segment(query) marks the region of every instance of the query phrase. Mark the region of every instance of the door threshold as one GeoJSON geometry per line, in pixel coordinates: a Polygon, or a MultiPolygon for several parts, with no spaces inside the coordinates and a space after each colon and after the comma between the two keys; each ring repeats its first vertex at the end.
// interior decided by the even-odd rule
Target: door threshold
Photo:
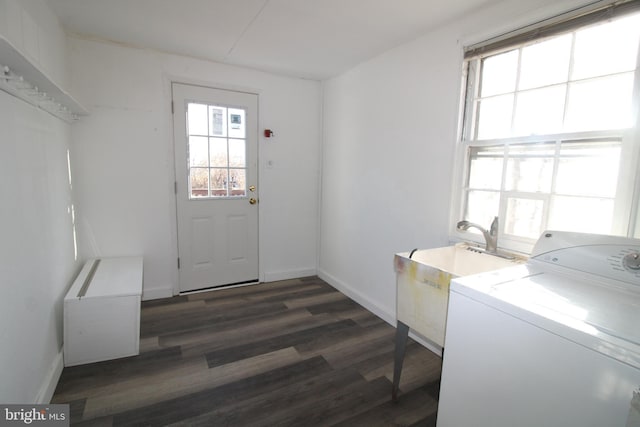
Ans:
{"type": "Polygon", "coordinates": [[[193,290],[179,292],[179,295],[186,295],[199,293],[212,291],[219,290],[228,289],[245,286],[255,285],[261,282],[257,279],[253,280],[227,284],[207,287],[193,290]]]}

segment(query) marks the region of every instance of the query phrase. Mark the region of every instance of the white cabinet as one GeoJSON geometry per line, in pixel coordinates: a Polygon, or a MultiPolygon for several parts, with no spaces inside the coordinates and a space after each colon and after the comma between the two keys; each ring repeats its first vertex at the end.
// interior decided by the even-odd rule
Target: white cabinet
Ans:
{"type": "Polygon", "coordinates": [[[123,257],[121,258],[105,258],[88,261],[73,284],[64,300],[64,358],[65,366],[70,366],[135,355],[139,354],[140,309],[142,292],[143,272],[143,257],[123,257]]]}

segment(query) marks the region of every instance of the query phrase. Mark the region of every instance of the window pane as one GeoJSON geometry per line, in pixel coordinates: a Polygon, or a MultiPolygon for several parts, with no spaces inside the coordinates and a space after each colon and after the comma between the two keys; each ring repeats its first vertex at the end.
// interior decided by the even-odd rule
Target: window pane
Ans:
{"type": "Polygon", "coordinates": [[[245,110],[229,108],[228,113],[229,117],[228,118],[229,122],[228,126],[230,138],[245,138],[246,133],[245,130],[245,110]]]}
{"type": "Polygon", "coordinates": [[[555,149],[555,143],[546,143],[542,144],[513,145],[509,147],[509,160],[507,161],[506,186],[506,191],[537,192],[549,192],[551,189],[555,149]]]}
{"type": "Polygon", "coordinates": [[[545,86],[567,81],[569,72],[569,65],[572,37],[571,33],[542,42],[522,48],[521,68],[519,90],[545,86]]]}
{"type": "Polygon", "coordinates": [[[208,168],[190,168],[190,186],[191,190],[190,194],[190,198],[208,197],[209,195],[208,191],[209,183],[208,178],[209,180],[208,168]]]}
{"type": "Polygon", "coordinates": [[[246,165],[246,157],[245,140],[240,139],[236,140],[231,138],[229,141],[229,167],[237,167],[244,168],[246,165]]]}
{"type": "Polygon", "coordinates": [[[207,113],[207,106],[204,104],[189,103],[187,107],[187,129],[188,135],[201,135],[205,136],[208,134],[207,113]]]}
{"type": "Polygon", "coordinates": [[[580,79],[633,70],[636,68],[636,60],[640,35],[640,13],[629,17],[612,22],[588,28],[577,32],[574,53],[574,63],[572,79],[580,79]]]}
{"type": "Polygon", "coordinates": [[[581,131],[626,128],[632,125],[631,111],[634,73],[626,73],[618,75],[594,79],[570,84],[569,93],[569,104],[565,126],[566,131],[581,131]]]}
{"type": "Polygon", "coordinates": [[[509,191],[532,192],[549,192],[551,185],[553,166],[553,159],[535,158],[516,158],[508,160],[507,167],[507,185],[506,189],[509,191]]]}
{"type": "Polygon", "coordinates": [[[613,207],[613,200],[609,199],[554,196],[552,201],[549,218],[549,229],[600,234],[610,234],[612,231],[613,207]]]}
{"type": "Polygon", "coordinates": [[[489,139],[510,136],[511,132],[511,126],[513,103],[514,94],[493,97],[481,100],[479,104],[478,129],[477,134],[477,139],[489,139]]]}
{"type": "Polygon", "coordinates": [[[208,155],[207,138],[198,136],[189,136],[189,162],[190,166],[201,166],[208,167],[208,155]]]}
{"type": "Polygon", "coordinates": [[[544,204],[542,200],[518,198],[513,198],[509,197],[507,201],[506,219],[504,229],[506,234],[529,238],[538,238],[542,231],[542,224],[544,204]]]}
{"type": "Polygon", "coordinates": [[[211,196],[227,196],[228,169],[219,168],[213,169],[212,167],[211,172],[211,196]]]}
{"type": "Polygon", "coordinates": [[[227,110],[225,107],[217,106],[209,106],[210,132],[211,136],[227,136],[227,120],[226,118],[227,110]]]}
{"type": "Polygon", "coordinates": [[[229,169],[230,185],[230,196],[246,196],[246,171],[243,169],[229,169]]]}
{"type": "Polygon", "coordinates": [[[516,78],[517,74],[518,54],[518,49],[505,53],[485,58],[482,63],[481,97],[485,97],[515,91],[516,78]]]}
{"type": "Polygon", "coordinates": [[[227,146],[227,138],[209,138],[210,148],[210,159],[212,167],[228,167],[227,146]]]}
{"type": "Polygon", "coordinates": [[[568,195],[576,195],[610,197],[615,197],[616,193],[620,159],[621,143],[617,141],[604,142],[566,142],[562,144],[561,149],[556,181],[556,193],[568,195]]]}
{"type": "Polygon", "coordinates": [[[473,190],[468,192],[467,199],[465,219],[469,221],[477,223],[481,225],[486,224],[487,228],[494,217],[498,215],[499,209],[499,192],[489,191],[475,191],[473,190]]]}
{"type": "Polygon", "coordinates": [[[517,94],[517,103],[514,124],[514,135],[526,135],[558,133],[562,128],[564,112],[564,108],[566,85],[559,85],[551,87],[523,92],[517,94]]]}
{"type": "Polygon", "coordinates": [[[501,187],[504,153],[504,146],[497,146],[493,147],[474,147],[470,149],[470,161],[469,184],[469,188],[474,189],[488,189],[499,190],[501,187]]]}

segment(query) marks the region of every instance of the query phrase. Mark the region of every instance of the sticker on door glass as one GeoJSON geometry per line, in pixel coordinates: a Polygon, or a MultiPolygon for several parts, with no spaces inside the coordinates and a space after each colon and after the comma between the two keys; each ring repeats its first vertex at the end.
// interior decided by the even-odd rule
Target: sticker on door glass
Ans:
{"type": "Polygon", "coordinates": [[[240,129],[240,127],[242,123],[241,115],[239,114],[230,114],[230,118],[231,128],[234,129],[240,129]]]}
{"type": "Polygon", "coordinates": [[[220,136],[225,136],[224,123],[224,117],[225,113],[222,108],[210,107],[211,111],[211,135],[220,136]]]}

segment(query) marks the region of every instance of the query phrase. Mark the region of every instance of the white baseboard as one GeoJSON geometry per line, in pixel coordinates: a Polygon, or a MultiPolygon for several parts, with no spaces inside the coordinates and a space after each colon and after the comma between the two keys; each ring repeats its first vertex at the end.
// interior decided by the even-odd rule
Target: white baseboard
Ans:
{"type": "MultiPolygon", "coordinates": [[[[395,312],[392,313],[382,307],[367,296],[356,290],[344,282],[337,279],[320,268],[317,275],[323,280],[380,318],[394,327],[396,327],[397,321],[395,312]]],[[[442,348],[436,344],[421,336],[411,331],[408,335],[417,342],[436,354],[442,356],[442,348]]]]}
{"type": "Polygon", "coordinates": [[[318,273],[319,277],[344,294],[383,320],[395,327],[396,323],[396,319],[395,312],[391,312],[380,306],[377,302],[343,282],[319,268],[318,273]]]}
{"type": "Polygon", "coordinates": [[[147,289],[143,288],[142,300],[149,300],[167,298],[173,296],[173,289],[170,287],[166,288],[151,288],[147,289]]]}
{"type": "Polygon", "coordinates": [[[314,276],[318,273],[316,269],[301,269],[299,270],[293,270],[270,272],[265,272],[264,275],[263,282],[271,282],[305,277],[314,276]]]}
{"type": "Polygon", "coordinates": [[[56,388],[64,367],[63,352],[62,347],[51,364],[35,399],[35,404],[46,404],[50,403],[56,388]]]}

